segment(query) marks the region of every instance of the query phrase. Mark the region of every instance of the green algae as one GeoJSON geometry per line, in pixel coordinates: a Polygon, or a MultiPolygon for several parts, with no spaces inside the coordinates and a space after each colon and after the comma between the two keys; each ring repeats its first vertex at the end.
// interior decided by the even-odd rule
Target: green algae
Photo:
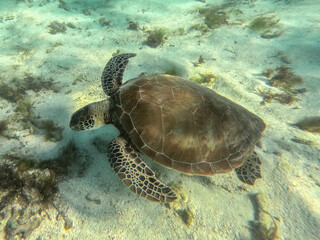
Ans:
{"type": "Polygon", "coordinates": [[[199,10],[199,14],[202,16],[204,16],[204,22],[208,28],[212,29],[216,29],[224,25],[228,24],[228,18],[229,18],[226,12],[222,11],[219,7],[211,7],[209,8],[204,8],[199,10]]]}
{"type": "Polygon", "coordinates": [[[219,77],[215,74],[208,72],[206,73],[201,73],[190,78],[191,81],[201,84],[211,85],[215,83],[219,80],[219,77]]]}
{"type": "Polygon", "coordinates": [[[133,30],[136,31],[140,29],[139,23],[135,21],[134,21],[131,19],[127,18],[128,28],[129,30],[133,30]]]}
{"type": "Polygon", "coordinates": [[[300,101],[299,95],[303,94],[308,90],[304,88],[296,89],[297,85],[303,84],[303,79],[299,76],[295,75],[290,67],[286,66],[281,66],[274,69],[265,69],[262,74],[264,76],[268,78],[268,82],[270,86],[274,87],[279,89],[281,91],[275,93],[270,89],[266,90],[256,89],[257,93],[263,97],[263,101],[260,103],[264,104],[273,102],[275,100],[281,103],[290,105],[297,101],[300,101]]]}
{"type": "MultiPolygon", "coordinates": [[[[0,165],[0,190],[14,193],[14,195],[25,194],[30,194],[30,196],[21,196],[16,199],[23,202],[26,199],[33,200],[31,198],[35,191],[40,195],[41,203],[45,203],[50,202],[57,191],[57,184],[61,177],[65,176],[68,174],[70,166],[76,162],[78,154],[77,149],[72,141],[68,143],[65,147],[61,149],[58,157],[50,160],[43,160],[25,156],[14,154],[16,155],[4,155],[5,162],[0,165]],[[25,187],[29,189],[24,192],[18,191],[18,189],[25,187]],[[31,187],[35,190],[30,190],[31,187]]],[[[0,210],[6,205],[10,204],[13,199],[4,203],[1,197],[1,202],[2,204],[0,210]]]]}
{"type": "Polygon", "coordinates": [[[58,7],[65,10],[66,11],[70,11],[70,9],[67,5],[65,1],[61,0],[59,0],[59,2],[58,7]]]}
{"type": "MultiPolygon", "coordinates": [[[[4,209],[11,210],[11,215],[7,221],[3,221],[5,228],[5,239],[13,239],[14,236],[18,236],[22,239],[29,237],[34,230],[39,227],[43,218],[40,214],[53,206],[63,218],[66,230],[72,228],[72,222],[54,201],[58,191],[58,183],[64,179],[68,175],[71,170],[74,171],[75,164],[78,159],[78,151],[73,142],[69,142],[66,146],[60,149],[58,157],[48,160],[43,160],[17,154],[5,155],[4,160],[0,165],[0,212],[4,209]]],[[[81,167],[76,170],[82,170],[81,167]]]]}
{"type": "Polygon", "coordinates": [[[265,209],[271,208],[269,203],[268,198],[264,193],[256,193],[258,194],[250,195],[250,200],[251,200],[255,210],[254,216],[254,220],[250,222],[250,226],[249,228],[251,231],[253,239],[262,240],[270,240],[279,239],[278,234],[278,227],[274,217],[267,211],[265,209]],[[271,222],[270,220],[271,217],[271,222]]]}
{"type": "Polygon", "coordinates": [[[177,76],[182,76],[182,73],[181,68],[180,70],[177,66],[173,65],[171,66],[170,66],[165,70],[165,74],[177,76]]]}
{"type": "Polygon", "coordinates": [[[151,47],[154,48],[155,48],[161,45],[167,40],[168,36],[168,35],[165,29],[163,28],[158,28],[149,32],[149,35],[146,41],[146,44],[151,47]]]}
{"type": "Polygon", "coordinates": [[[190,27],[190,30],[194,30],[199,31],[203,34],[204,34],[210,31],[210,30],[206,24],[202,24],[198,23],[199,24],[195,24],[190,27]]]}
{"type": "Polygon", "coordinates": [[[13,102],[17,102],[22,99],[27,95],[27,90],[31,90],[35,92],[39,92],[43,90],[51,90],[56,93],[60,91],[61,90],[57,87],[52,78],[46,79],[42,77],[38,76],[35,76],[29,73],[25,73],[23,78],[14,78],[9,80],[8,83],[0,79],[0,96],[8,101],[13,102]]]}
{"type": "Polygon", "coordinates": [[[63,137],[62,133],[64,129],[56,124],[51,120],[39,120],[36,116],[33,109],[33,103],[30,98],[26,97],[18,102],[15,108],[15,112],[18,118],[19,123],[20,122],[24,129],[30,129],[32,128],[35,133],[45,134],[44,135],[45,141],[49,141],[56,142],[60,141],[64,138],[63,137]]]}
{"type": "Polygon", "coordinates": [[[104,18],[99,18],[98,21],[101,27],[107,27],[105,26],[109,27],[111,25],[111,21],[107,20],[104,18]]]}
{"type": "Polygon", "coordinates": [[[66,24],[63,22],[54,21],[52,22],[47,26],[50,34],[54,35],[60,33],[65,33],[67,29],[66,24]]]}
{"type": "Polygon", "coordinates": [[[2,135],[3,136],[5,132],[8,128],[8,121],[6,120],[1,120],[0,123],[0,135],[2,135]]]}
{"type": "Polygon", "coordinates": [[[303,83],[303,79],[293,73],[291,68],[286,66],[282,66],[275,69],[275,74],[270,80],[270,85],[278,88],[285,91],[292,92],[293,87],[294,87],[299,84],[301,84],[303,83]]]}
{"type": "Polygon", "coordinates": [[[259,95],[262,96],[263,100],[261,102],[262,105],[264,105],[274,102],[272,101],[276,101],[282,104],[292,105],[294,103],[301,100],[301,99],[297,97],[297,94],[294,94],[289,92],[273,93],[271,89],[265,90],[263,90],[259,88],[256,89],[256,90],[259,95]]]}
{"type": "Polygon", "coordinates": [[[271,39],[279,37],[282,35],[283,31],[279,29],[279,25],[280,19],[278,19],[274,16],[269,17],[267,16],[260,16],[256,18],[249,23],[248,28],[252,31],[260,34],[260,37],[266,39],[271,39]]]}
{"type": "Polygon", "coordinates": [[[275,17],[269,17],[261,16],[256,18],[249,24],[248,28],[249,27],[252,31],[260,32],[261,31],[265,31],[276,26],[276,24],[280,21],[279,19],[275,19],[275,17]]]}
{"type": "Polygon", "coordinates": [[[34,120],[34,118],[31,122],[36,128],[41,130],[45,133],[44,134],[45,141],[57,142],[62,140],[63,138],[62,132],[65,129],[56,124],[51,120],[34,120]]]}
{"type": "Polygon", "coordinates": [[[46,51],[47,54],[52,52],[58,47],[63,46],[63,44],[59,42],[57,42],[52,44],[51,43],[50,49],[49,47],[46,51]]]}

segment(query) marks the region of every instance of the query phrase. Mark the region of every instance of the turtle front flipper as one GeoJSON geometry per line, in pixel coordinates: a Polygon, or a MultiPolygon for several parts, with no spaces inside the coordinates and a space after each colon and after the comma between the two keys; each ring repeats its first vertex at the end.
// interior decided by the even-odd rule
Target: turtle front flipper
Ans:
{"type": "Polygon", "coordinates": [[[239,179],[243,182],[247,184],[252,185],[254,184],[255,180],[262,177],[261,175],[260,168],[261,163],[259,159],[257,154],[254,151],[247,159],[241,167],[235,169],[237,175],[239,179]]]}
{"type": "Polygon", "coordinates": [[[113,57],[109,60],[104,69],[101,77],[101,81],[104,92],[109,96],[119,88],[119,87],[122,83],[123,74],[127,64],[128,64],[129,60],[128,59],[137,55],[133,53],[127,53],[125,54],[120,54],[113,57]]]}
{"type": "Polygon", "coordinates": [[[161,202],[172,202],[177,198],[175,194],[172,189],[161,182],[156,178],[154,173],[141,159],[135,151],[122,137],[115,138],[109,145],[107,150],[109,161],[111,166],[118,176],[131,191],[135,193],[152,201],[161,202]]]}

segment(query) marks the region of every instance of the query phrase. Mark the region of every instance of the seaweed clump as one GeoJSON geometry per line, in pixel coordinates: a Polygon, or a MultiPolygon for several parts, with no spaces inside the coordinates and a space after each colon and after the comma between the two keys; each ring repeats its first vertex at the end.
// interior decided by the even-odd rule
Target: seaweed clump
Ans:
{"type": "Polygon", "coordinates": [[[293,73],[291,68],[286,66],[282,66],[275,69],[276,70],[276,74],[270,79],[270,85],[274,87],[276,87],[284,91],[288,92],[292,92],[293,87],[294,87],[299,84],[302,84],[303,82],[302,78],[298,76],[293,73]]]}
{"type": "Polygon", "coordinates": [[[99,18],[98,23],[99,21],[100,26],[103,27],[108,26],[108,28],[111,24],[111,21],[107,20],[104,18],[99,18]]]}
{"type": "Polygon", "coordinates": [[[63,22],[61,23],[57,21],[54,21],[52,22],[48,25],[49,33],[53,35],[57,34],[58,33],[65,33],[67,29],[66,24],[63,22]]]}
{"type": "Polygon", "coordinates": [[[19,100],[15,108],[15,112],[22,118],[24,123],[26,123],[30,121],[35,118],[35,115],[32,108],[33,108],[33,104],[30,99],[30,98],[27,97],[20,100],[19,100]]]}
{"type": "Polygon", "coordinates": [[[228,15],[224,10],[229,7],[233,5],[234,3],[231,2],[229,3],[222,4],[218,6],[212,6],[205,8],[200,8],[199,11],[200,16],[204,17],[204,22],[208,28],[212,29],[216,29],[224,25],[227,25],[228,23],[229,16],[228,15]]]}
{"type": "Polygon", "coordinates": [[[8,101],[13,102],[17,102],[21,99],[23,99],[25,95],[26,95],[28,90],[31,90],[35,92],[39,92],[42,90],[51,90],[56,93],[60,91],[55,84],[53,79],[52,78],[48,79],[45,79],[39,76],[34,76],[28,73],[25,73],[24,77],[22,79],[14,78],[7,84],[1,78],[0,81],[0,97],[7,100],[8,101]]]}
{"type": "Polygon", "coordinates": [[[266,105],[267,103],[271,103],[275,100],[282,104],[286,104],[290,105],[299,100],[295,95],[288,93],[273,93],[270,88],[266,91],[259,88],[258,87],[257,92],[258,94],[263,97],[263,99],[261,103],[262,105],[266,105]]]}
{"type": "Polygon", "coordinates": [[[205,61],[202,55],[200,55],[198,61],[197,62],[193,62],[193,64],[195,67],[199,67],[201,65],[205,63],[205,61]]]}
{"type": "Polygon", "coordinates": [[[35,200],[41,204],[45,204],[51,201],[53,196],[57,193],[57,184],[60,178],[67,175],[69,166],[70,166],[76,162],[78,154],[77,149],[72,141],[60,150],[60,154],[56,159],[44,160],[29,158],[24,156],[12,155],[5,155],[4,158],[5,159],[4,163],[0,165],[0,189],[2,193],[1,198],[0,211],[7,205],[16,199],[23,204],[28,204],[35,200]],[[38,198],[32,198],[36,196],[38,198]]]}
{"type": "Polygon", "coordinates": [[[0,135],[3,135],[6,130],[8,129],[8,121],[6,120],[1,120],[0,123],[0,135]]]}
{"type": "Polygon", "coordinates": [[[193,25],[190,27],[190,30],[194,30],[199,31],[203,34],[204,34],[210,31],[210,30],[206,24],[202,24],[198,23],[193,25]]]}
{"type": "Polygon", "coordinates": [[[168,37],[165,29],[161,28],[159,28],[150,32],[148,37],[146,41],[146,44],[151,47],[154,48],[155,48],[161,45],[166,41],[168,37]]]}
{"type": "Polygon", "coordinates": [[[215,83],[219,80],[219,77],[216,75],[212,73],[199,73],[201,74],[191,77],[191,79],[190,80],[197,83],[202,84],[209,86],[213,85],[215,83]]]}
{"type": "Polygon", "coordinates": [[[318,116],[314,116],[316,117],[311,117],[305,118],[298,122],[294,124],[296,126],[302,130],[303,130],[315,133],[320,133],[320,117],[318,116]]]}
{"type": "Polygon", "coordinates": [[[47,215],[46,210],[50,207],[55,207],[54,202],[58,189],[57,185],[63,178],[69,174],[70,165],[73,165],[78,158],[78,150],[71,141],[66,147],[62,148],[58,157],[50,160],[43,160],[30,158],[22,156],[8,155],[4,156],[4,161],[0,166],[0,210],[5,218],[8,218],[7,213],[11,209],[10,217],[7,221],[3,221],[5,228],[5,239],[12,239],[16,236],[25,239],[40,225],[43,219],[43,215],[47,215]]]}
{"type": "Polygon", "coordinates": [[[185,190],[183,189],[182,182],[177,182],[179,183],[174,183],[170,184],[170,186],[177,194],[178,198],[176,201],[169,203],[165,204],[166,207],[170,209],[172,208],[175,212],[180,218],[184,224],[185,224],[189,227],[191,226],[196,217],[194,209],[194,207],[189,204],[188,203],[188,196],[185,190]]]}
{"type": "Polygon", "coordinates": [[[66,11],[70,11],[70,9],[67,5],[65,1],[61,0],[59,0],[59,4],[58,7],[65,10],[66,11]]]}
{"type": "Polygon", "coordinates": [[[283,32],[277,29],[280,19],[276,19],[273,15],[273,17],[260,16],[260,17],[255,18],[248,26],[250,30],[260,33],[260,35],[262,38],[269,39],[275,38],[281,36],[282,33],[283,32]]]}
{"type": "MultiPolygon", "coordinates": [[[[28,96],[27,91],[31,90],[37,93],[43,90],[51,90],[54,92],[59,92],[59,90],[56,86],[54,82],[51,78],[47,80],[40,77],[36,77],[26,73],[23,79],[14,78],[10,81],[10,85],[6,83],[0,79],[0,97],[12,103],[16,103],[15,110],[17,121],[20,121],[23,128],[26,129],[31,129],[38,130],[40,129],[45,131],[45,139],[49,141],[60,141],[62,138],[62,133],[63,129],[55,124],[50,120],[38,120],[33,110],[33,104],[31,100],[28,96]]],[[[2,134],[4,130],[1,131],[1,125],[0,127],[0,134],[2,134]]],[[[4,123],[3,121],[2,126],[5,126],[4,123]]]]}
{"type": "Polygon", "coordinates": [[[61,141],[63,137],[62,132],[65,129],[56,124],[51,120],[39,120],[36,116],[33,110],[33,104],[29,98],[27,96],[19,101],[18,102],[15,109],[17,120],[18,121],[20,121],[23,128],[26,129],[32,129],[36,133],[44,134],[45,140],[54,142],[61,141]]]}
{"type": "Polygon", "coordinates": [[[140,27],[138,23],[128,18],[126,19],[128,24],[128,28],[129,30],[133,30],[136,31],[140,29],[140,27]]]}
{"type": "Polygon", "coordinates": [[[257,89],[259,96],[260,94],[263,98],[262,104],[271,103],[274,99],[283,104],[288,104],[290,105],[299,100],[298,95],[306,92],[307,90],[304,88],[299,89],[295,89],[296,85],[303,84],[303,79],[293,73],[290,67],[285,66],[281,66],[274,70],[270,69],[265,70],[263,74],[265,76],[269,79],[269,84],[273,87],[278,88],[281,92],[277,93],[273,93],[270,88],[268,91],[257,89]]]}
{"type": "Polygon", "coordinates": [[[204,10],[200,10],[199,13],[204,15],[205,17],[204,22],[207,26],[208,28],[213,29],[219,28],[219,27],[228,23],[228,16],[225,12],[221,11],[217,11],[214,9],[206,9],[204,10]]]}
{"type": "Polygon", "coordinates": [[[18,123],[19,121],[23,128],[24,129],[30,129],[33,127],[32,120],[35,119],[36,119],[36,117],[33,110],[33,104],[29,98],[28,97],[22,98],[24,99],[19,100],[14,110],[16,114],[15,116],[18,123]]]}
{"type": "Polygon", "coordinates": [[[279,19],[275,19],[275,17],[269,17],[261,16],[256,18],[249,24],[249,28],[253,31],[265,31],[275,26],[280,21],[279,19]]]}
{"type": "Polygon", "coordinates": [[[181,68],[180,70],[177,66],[173,65],[169,67],[165,70],[165,74],[177,76],[182,76],[182,73],[181,68]]]}
{"type": "Polygon", "coordinates": [[[51,44],[50,48],[46,50],[46,52],[47,54],[52,52],[53,51],[58,47],[62,46],[63,44],[59,42],[58,42],[51,44]]]}
{"type": "Polygon", "coordinates": [[[39,120],[37,121],[33,120],[32,123],[37,129],[44,131],[44,135],[45,141],[49,141],[56,142],[61,141],[63,138],[62,132],[65,129],[56,124],[51,120],[39,120]]]}
{"type": "Polygon", "coordinates": [[[251,227],[249,227],[249,230],[251,230],[253,239],[265,240],[269,240],[280,239],[278,235],[278,227],[277,223],[272,215],[264,209],[267,208],[268,203],[266,197],[263,193],[259,193],[254,195],[250,196],[255,209],[255,218],[254,220],[250,222],[251,227]],[[271,216],[271,220],[270,222],[270,218],[271,216]],[[269,218],[266,217],[268,216],[269,218]]]}
{"type": "Polygon", "coordinates": [[[262,210],[263,213],[270,216],[272,220],[272,222],[269,226],[262,222],[256,220],[251,222],[251,223],[254,228],[252,230],[254,234],[252,234],[256,237],[253,239],[267,240],[271,240],[280,239],[278,236],[278,227],[274,217],[268,212],[264,210],[262,210]]]}

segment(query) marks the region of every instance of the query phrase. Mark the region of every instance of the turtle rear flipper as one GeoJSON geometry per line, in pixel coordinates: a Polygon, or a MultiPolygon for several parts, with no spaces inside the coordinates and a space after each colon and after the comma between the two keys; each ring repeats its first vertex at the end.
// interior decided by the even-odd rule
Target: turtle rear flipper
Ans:
{"type": "Polygon", "coordinates": [[[237,175],[239,179],[243,182],[247,184],[252,185],[254,184],[255,180],[262,177],[261,175],[260,168],[261,163],[259,159],[257,154],[254,151],[247,159],[241,167],[235,169],[237,175]]]}
{"type": "Polygon", "coordinates": [[[137,55],[133,53],[127,53],[125,54],[120,54],[113,57],[109,60],[104,69],[101,77],[101,81],[104,92],[109,96],[117,90],[122,83],[123,74],[127,64],[128,64],[129,60],[128,59],[137,55]]]}
{"type": "Polygon", "coordinates": [[[109,157],[109,161],[111,166],[118,176],[131,191],[135,193],[152,201],[161,202],[171,202],[177,199],[176,195],[171,188],[167,186],[161,182],[156,178],[154,173],[141,159],[135,151],[122,137],[115,138],[109,145],[107,152],[109,157]]]}

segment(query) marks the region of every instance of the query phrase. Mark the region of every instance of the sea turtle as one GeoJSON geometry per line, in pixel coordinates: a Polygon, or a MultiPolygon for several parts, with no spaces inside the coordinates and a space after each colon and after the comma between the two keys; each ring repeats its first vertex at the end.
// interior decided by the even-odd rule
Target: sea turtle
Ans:
{"type": "Polygon", "coordinates": [[[130,190],[141,196],[153,201],[164,202],[174,201],[177,197],[174,191],[156,178],[154,173],[139,156],[138,152],[146,155],[162,165],[191,175],[211,175],[230,172],[234,169],[242,182],[253,185],[256,178],[261,178],[260,169],[261,162],[254,150],[255,145],[260,138],[265,126],[262,119],[228,99],[205,87],[177,76],[163,75],[139,76],[122,84],[123,73],[130,58],[137,55],[132,53],[126,53],[112,57],[104,68],[101,79],[103,90],[108,95],[107,99],[84,106],[73,114],[70,121],[70,127],[74,130],[86,130],[106,124],[113,124],[120,130],[120,136],[112,140],[107,149],[107,155],[111,166],[118,176],[130,190]]]}

